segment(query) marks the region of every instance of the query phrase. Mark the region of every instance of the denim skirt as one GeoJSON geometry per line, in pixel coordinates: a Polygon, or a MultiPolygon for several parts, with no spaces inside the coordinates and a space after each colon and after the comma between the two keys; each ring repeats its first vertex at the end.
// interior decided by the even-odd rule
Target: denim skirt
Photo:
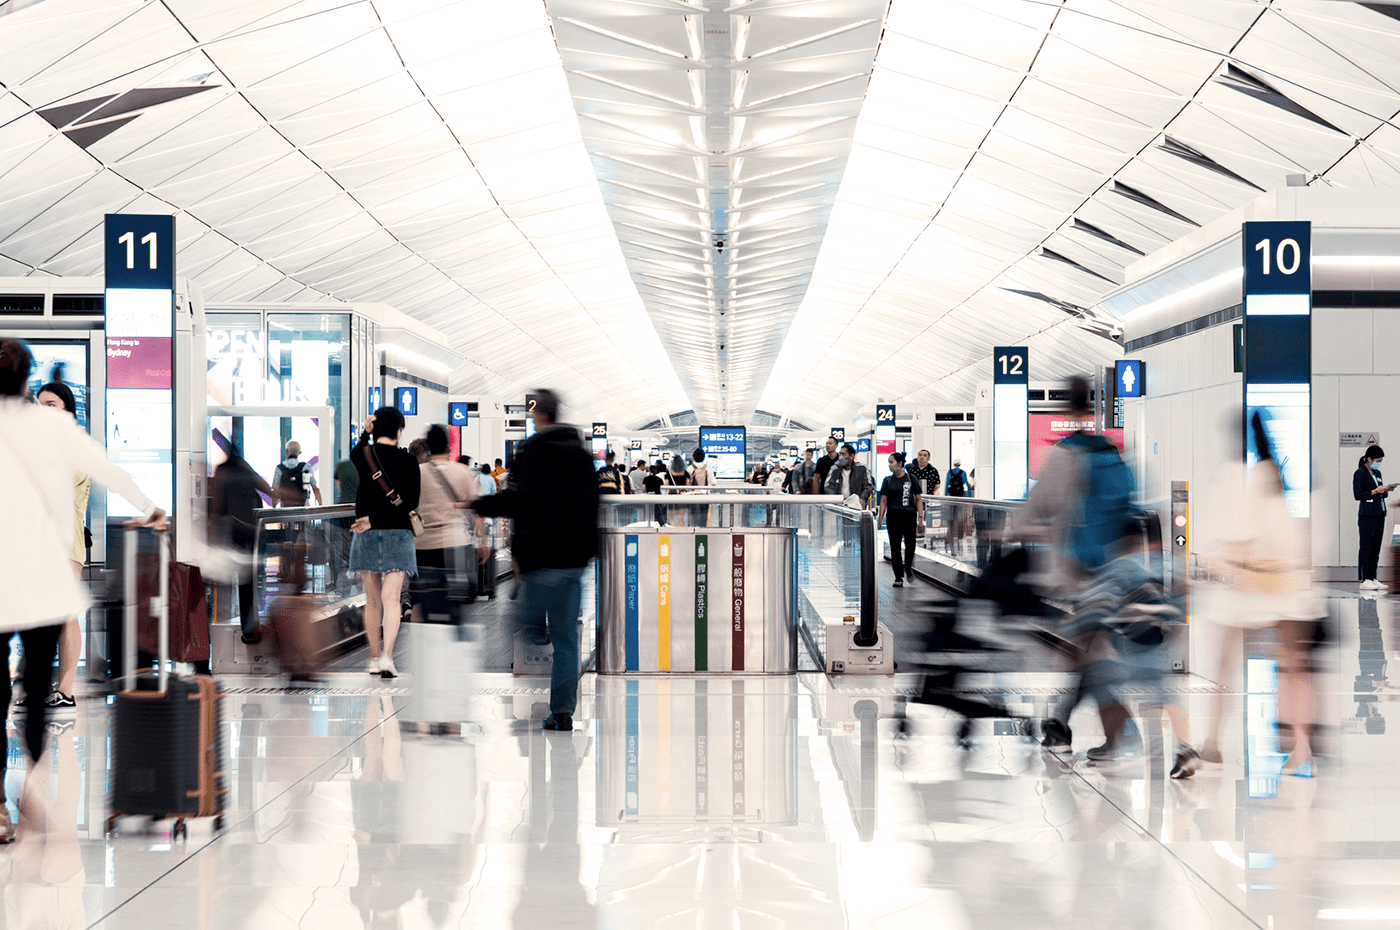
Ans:
{"type": "Polygon", "coordinates": [[[355,572],[366,571],[379,573],[394,572],[404,572],[409,575],[415,575],[417,571],[417,559],[415,551],[413,531],[406,529],[372,529],[362,533],[353,534],[349,559],[349,571],[355,572]]]}

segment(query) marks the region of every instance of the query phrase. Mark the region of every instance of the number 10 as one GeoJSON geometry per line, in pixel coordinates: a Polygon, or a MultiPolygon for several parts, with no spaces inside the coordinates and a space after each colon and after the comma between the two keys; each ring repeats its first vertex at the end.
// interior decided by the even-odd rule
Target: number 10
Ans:
{"type": "MultiPolygon", "coordinates": [[[[119,237],[118,242],[126,246],[126,268],[135,269],[135,241],[134,232],[128,232],[119,237]]],[[[140,239],[140,244],[149,246],[149,267],[152,271],[157,269],[157,246],[158,238],[157,233],[152,232],[140,239]]]]}
{"type": "MultiPolygon", "coordinates": [[[[1290,237],[1279,242],[1274,255],[1274,261],[1280,272],[1286,275],[1294,274],[1298,269],[1301,262],[1301,250],[1297,241],[1290,237]],[[1285,260],[1285,250],[1291,250],[1291,263],[1285,260]]],[[[1270,260],[1270,250],[1271,240],[1264,239],[1255,245],[1254,250],[1262,254],[1262,272],[1265,276],[1271,273],[1270,260]]]]}

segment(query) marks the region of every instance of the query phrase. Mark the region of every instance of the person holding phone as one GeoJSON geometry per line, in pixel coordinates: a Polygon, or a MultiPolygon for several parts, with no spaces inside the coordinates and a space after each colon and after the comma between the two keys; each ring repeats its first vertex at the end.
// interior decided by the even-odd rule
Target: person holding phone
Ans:
{"type": "Polygon", "coordinates": [[[1358,519],[1359,534],[1358,575],[1361,591],[1379,592],[1385,590],[1385,585],[1376,579],[1386,515],[1385,499],[1398,485],[1383,483],[1379,465],[1384,456],[1383,448],[1373,444],[1367,448],[1353,477],[1353,496],[1359,502],[1358,519]]]}

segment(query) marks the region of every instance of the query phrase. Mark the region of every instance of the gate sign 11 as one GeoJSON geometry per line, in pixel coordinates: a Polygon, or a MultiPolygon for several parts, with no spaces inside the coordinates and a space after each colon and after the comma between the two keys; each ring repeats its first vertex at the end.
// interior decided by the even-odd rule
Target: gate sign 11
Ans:
{"type": "MultiPolygon", "coordinates": [[[[106,426],[108,452],[113,461],[123,466],[147,495],[167,513],[174,513],[174,426],[173,379],[175,254],[174,216],[108,214],[104,226],[105,262],[106,426]]],[[[108,513],[113,516],[131,516],[137,513],[124,499],[114,496],[108,498],[108,513]]]]}
{"type": "Polygon", "coordinates": [[[1256,411],[1261,417],[1274,461],[1281,463],[1285,499],[1293,517],[1308,517],[1311,473],[1311,223],[1306,221],[1245,222],[1242,233],[1244,277],[1244,366],[1245,412],[1244,433],[1247,459],[1252,463],[1260,458],[1250,423],[1256,411]]]}
{"type": "Polygon", "coordinates": [[[1000,500],[1024,500],[1029,492],[1028,455],[1029,451],[1028,368],[1028,348],[1023,347],[997,347],[993,349],[993,498],[1000,500]]]}

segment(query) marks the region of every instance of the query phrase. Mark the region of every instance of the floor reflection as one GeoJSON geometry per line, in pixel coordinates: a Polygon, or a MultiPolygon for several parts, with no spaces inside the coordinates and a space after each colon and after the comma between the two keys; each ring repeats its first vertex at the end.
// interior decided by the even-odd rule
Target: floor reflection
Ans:
{"type": "MultiPolygon", "coordinates": [[[[128,817],[111,837],[103,835],[110,706],[92,698],[55,726],[46,757],[26,769],[11,725],[7,790],[20,824],[18,841],[0,850],[5,927],[189,928],[688,927],[1329,927],[1400,922],[1400,802],[1394,794],[1400,751],[1380,709],[1396,695],[1385,675],[1396,618],[1390,601],[1336,597],[1337,635],[1319,650],[1320,777],[1280,777],[1276,666],[1260,651],[1243,658],[1245,691],[1229,696],[1224,763],[1173,782],[1161,717],[1135,703],[1144,750],[1110,765],[1090,765],[1083,750],[1102,741],[1092,706],[1075,712],[1075,753],[1048,754],[1028,724],[1061,700],[1067,680],[1059,673],[989,673],[968,681],[1002,700],[1015,716],[970,725],[936,707],[912,707],[906,732],[895,718],[913,678],[604,678],[585,676],[575,732],[545,733],[546,682],[487,674],[474,681],[470,719],[452,736],[427,736],[402,719],[413,698],[410,679],[384,689],[347,674],[320,692],[289,693],[232,680],[225,710],[230,816],[222,835],[195,821],[188,840],[172,840],[168,825],[128,817]]],[[[1210,720],[1214,695],[1198,678],[1177,694],[1193,723],[1210,720]]]]}

